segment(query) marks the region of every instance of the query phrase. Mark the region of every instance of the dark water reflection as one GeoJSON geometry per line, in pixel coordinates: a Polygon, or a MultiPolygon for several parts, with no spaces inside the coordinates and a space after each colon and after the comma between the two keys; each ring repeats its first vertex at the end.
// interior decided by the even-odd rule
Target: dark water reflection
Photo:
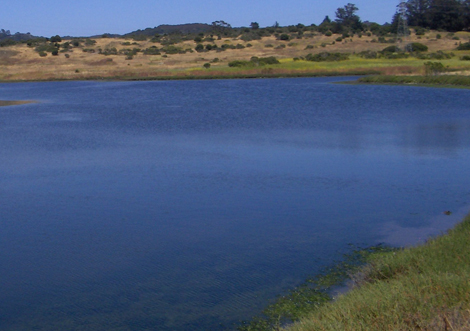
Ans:
{"type": "Polygon", "coordinates": [[[343,78],[164,82],[89,82],[0,84],[0,99],[35,99],[42,103],[0,108],[0,268],[0,330],[210,330],[225,329],[254,314],[272,298],[346,252],[348,243],[367,245],[379,243],[411,244],[448,228],[469,210],[470,201],[470,115],[467,102],[470,91],[403,87],[337,85],[329,83],[343,78]],[[457,217],[442,217],[444,210],[454,210],[457,217]]]}

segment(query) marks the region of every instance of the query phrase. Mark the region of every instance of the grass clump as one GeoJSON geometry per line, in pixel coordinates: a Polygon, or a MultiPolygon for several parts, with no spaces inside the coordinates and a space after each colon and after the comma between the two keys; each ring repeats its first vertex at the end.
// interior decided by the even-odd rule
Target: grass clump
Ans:
{"type": "Polygon", "coordinates": [[[470,215],[465,220],[445,235],[432,239],[422,246],[391,252],[372,254],[369,258],[369,264],[363,268],[356,280],[359,286],[335,301],[321,306],[299,322],[285,329],[291,331],[318,330],[468,330],[470,326],[470,215]]]}

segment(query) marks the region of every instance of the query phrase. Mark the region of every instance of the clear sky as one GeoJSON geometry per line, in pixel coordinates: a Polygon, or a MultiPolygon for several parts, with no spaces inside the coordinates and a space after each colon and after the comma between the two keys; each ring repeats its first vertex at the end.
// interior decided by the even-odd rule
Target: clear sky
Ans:
{"type": "Polygon", "coordinates": [[[258,22],[261,27],[271,26],[277,21],[282,26],[301,23],[307,25],[314,23],[319,24],[326,15],[334,20],[336,8],[345,6],[348,2],[354,3],[359,9],[357,13],[363,21],[372,21],[382,24],[390,21],[400,0],[252,0],[133,0],[73,0],[69,1],[59,0],[3,0],[0,9],[0,29],[10,30],[12,34],[18,32],[48,37],[55,35],[68,36],[88,36],[106,33],[113,33],[122,34],[163,24],[208,23],[218,20],[223,20],[234,27],[249,26],[251,22],[258,22]]]}

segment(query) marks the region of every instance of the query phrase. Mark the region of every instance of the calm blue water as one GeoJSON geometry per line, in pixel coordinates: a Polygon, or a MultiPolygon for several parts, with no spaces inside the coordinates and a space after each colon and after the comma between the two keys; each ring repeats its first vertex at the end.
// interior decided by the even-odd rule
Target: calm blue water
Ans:
{"type": "Polygon", "coordinates": [[[146,82],[68,82],[0,84],[0,99],[34,99],[41,103],[0,108],[0,300],[0,330],[225,330],[259,312],[271,299],[338,258],[348,249],[348,244],[371,245],[384,242],[396,245],[412,244],[448,228],[470,210],[470,90],[331,84],[347,78],[146,82]],[[442,215],[445,210],[454,211],[455,218],[442,215]]]}

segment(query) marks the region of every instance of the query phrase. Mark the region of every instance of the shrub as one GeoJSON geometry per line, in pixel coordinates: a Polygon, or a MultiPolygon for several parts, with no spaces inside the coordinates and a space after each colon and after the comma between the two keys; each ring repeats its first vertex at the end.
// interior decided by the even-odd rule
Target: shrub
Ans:
{"type": "Polygon", "coordinates": [[[96,40],[90,39],[86,39],[85,41],[85,45],[87,46],[91,46],[96,44],[96,40]]]}
{"type": "Polygon", "coordinates": [[[470,56],[469,55],[465,55],[461,57],[460,60],[465,61],[470,61],[470,56]]]}
{"type": "Polygon", "coordinates": [[[161,49],[161,51],[166,53],[167,54],[184,54],[185,52],[186,51],[181,48],[173,45],[167,45],[161,49]]]}
{"type": "Polygon", "coordinates": [[[284,33],[285,34],[281,34],[279,38],[281,40],[286,41],[290,40],[290,39],[289,35],[284,33]]]}
{"type": "Polygon", "coordinates": [[[329,62],[340,61],[349,60],[349,54],[345,53],[335,53],[323,52],[318,54],[312,55],[313,54],[308,54],[305,59],[308,61],[321,62],[329,62]]]}
{"type": "Polygon", "coordinates": [[[331,31],[327,31],[325,34],[325,36],[329,36],[327,37],[332,36],[332,32],[331,31]]]}
{"type": "Polygon", "coordinates": [[[415,33],[417,36],[421,36],[425,34],[426,30],[424,28],[420,27],[418,27],[417,29],[416,27],[415,33]]]}
{"type": "Polygon", "coordinates": [[[467,43],[460,44],[457,48],[457,50],[470,50],[470,42],[465,42],[467,43]]]}
{"type": "Polygon", "coordinates": [[[211,64],[209,63],[204,63],[203,67],[207,69],[209,69],[211,66],[211,64]]]}
{"type": "Polygon", "coordinates": [[[199,44],[196,45],[195,50],[198,52],[202,52],[204,49],[204,45],[199,43],[199,44]]]}
{"type": "Polygon", "coordinates": [[[272,56],[270,57],[261,58],[255,57],[253,57],[249,60],[251,61],[237,60],[229,62],[229,67],[251,67],[258,66],[273,65],[281,63],[274,57],[272,56]]]}
{"type": "Polygon", "coordinates": [[[228,63],[229,68],[230,67],[241,67],[248,66],[252,65],[252,62],[248,61],[240,60],[235,60],[228,63]]]}
{"type": "Polygon", "coordinates": [[[395,53],[399,51],[399,48],[396,46],[389,46],[385,48],[380,52],[385,53],[395,53]]]}
{"type": "Polygon", "coordinates": [[[251,58],[251,62],[261,66],[266,65],[280,64],[280,62],[273,56],[269,57],[262,58],[264,57],[259,58],[257,57],[253,57],[251,58]]]}
{"type": "Polygon", "coordinates": [[[143,54],[148,55],[161,55],[161,53],[157,47],[155,46],[151,46],[151,47],[144,50],[143,49],[143,54]]]}
{"type": "Polygon", "coordinates": [[[440,62],[429,62],[431,61],[424,63],[425,71],[426,75],[428,76],[432,75],[436,75],[444,71],[445,71],[445,69],[444,65],[440,62]]]}
{"type": "Polygon", "coordinates": [[[61,42],[62,40],[60,36],[58,35],[52,37],[51,36],[50,41],[54,43],[61,42]]]}
{"type": "Polygon", "coordinates": [[[443,51],[439,51],[435,53],[425,54],[421,54],[419,53],[415,55],[417,57],[415,58],[424,59],[433,59],[437,60],[450,59],[452,58],[453,54],[448,54],[443,52],[443,51]]]}
{"type": "Polygon", "coordinates": [[[358,54],[358,56],[359,56],[366,59],[376,59],[378,57],[378,53],[377,52],[368,50],[369,51],[363,51],[358,54]]]}
{"type": "Polygon", "coordinates": [[[341,37],[340,37],[336,38],[337,43],[338,42],[340,42],[344,39],[341,37]]]}
{"type": "Polygon", "coordinates": [[[411,52],[426,52],[428,51],[428,47],[427,46],[420,43],[414,42],[415,43],[411,43],[407,45],[406,46],[406,50],[410,51],[411,52]]]}

